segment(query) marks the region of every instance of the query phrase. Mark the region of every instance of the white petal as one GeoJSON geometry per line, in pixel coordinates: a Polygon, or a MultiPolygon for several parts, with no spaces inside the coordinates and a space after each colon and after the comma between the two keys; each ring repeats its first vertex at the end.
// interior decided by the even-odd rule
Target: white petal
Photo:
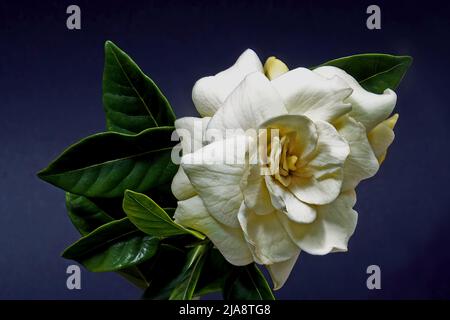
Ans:
{"type": "Polygon", "coordinates": [[[290,274],[297,260],[301,250],[298,250],[297,254],[291,258],[285,261],[276,263],[270,265],[266,265],[266,269],[267,268],[272,279],[274,286],[274,290],[278,290],[284,285],[290,274]]]}
{"type": "Polygon", "coordinates": [[[242,230],[257,263],[264,264],[270,264],[286,260],[290,258],[298,252],[298,248],[295,243],[291,240],[289,236],[279,221],[275,212],[264,215],[257,215],[245,206],[243,202],[238,215],[242,230]]]}
{"type": "Polygon", "coordinates": [[[246,265],[252,262],[253,258],[240,228],[231,228],[220,223],[209,214],[200,197],[198,195],[187,200],[178,202],[178,206],[174,216],[176,222],[182,225],[204,233],[214,244],[220,251],[227,261],[234,265],[246,265]]]}
{"type": "Polygon", "coordinates": [[[264,75],[260,73],[252,73],[245,78],[239,85],[227,98],[223,105],[212,118],[208,126],[208,130],[217,130],[225,132],[226,129],[240,129],[244,130],[251,129],[256,129],[265,121],[271,118],[287,113],[281,98],[264,75]]]}
{"type": "Polygon", "coordinates": [[[316,126],[308,117],[300,115],[293,115],[289,114],[287,115],[283,115],[276,117],[270,119],[261,124],[260,128],[275,128],[279,130],[280,137],[284,136],[291,132],[295,134],[295,143],[290,142],[289,146],[294,149],[290,150],[291,154],[298,154],[300,159],[305,159],[315,150],[318,139],[318,134],[316,126]]]}
{"type": "Polygon", "coordinates": [[[387,119],[379,124],[373,129],[368,133],[368,139],[371,146],[377,159],[380,164],[383,162],[387,152],[387,150],[394,140],[395,136],[393,129],[398,119],[398,114],[394,114],[393,116],[387,119]]]}
{"type": "Polygon", "coordinates": [[[245,161],[246,151],[248,139],[244,136],[235,136],[235,137],[215,142],[210,144],[195,152],[182,157],[181,164],[193,186],[202,199],[209,212],[220,222],[231,227],[238,227],[239,225],[237,214],[243,200],[243,196],[240,189],[241,183],[245,183],[247,165],[245,161]]]}
{"type": "Polygon", "coordinates": [[[172,192],[177,199],[180,200],[184,200],[192,197],[196,195],[197,194],[195,190],[181,166],[179,166],[178,170],[172,181],[171,188],[172,192]]]}
{"type": "Polygon", "coordinates": [[[200,118],[192,117],[183,117],[175,121],[175,127],[177,132],[181,139],[181,143],[183,152],[183,155],[185,155],[195,151],[199,149],[203,146],[203,137],[208,124],[211,118],[209,117],[200,118]]]}
{"type": "Polygon", "coordinates": [[[368,131],[385,119],[391,114],[395,106],[397,98],[395,92],[390,89],[386,89],[382,94],[375,94],[365,90],[354,78],[343,70],[330,66],[324,66],[316,69],[313,71],[327,78],[331,78],[337,76],[344,80],[354,91],[346,101],[352,104],[352,110],[349,115],[364,125],[368,131]]]}
{"type": "Polygon", "coordinates": [[[350,111],[352,106],[348,103],[344,103],[344,100],[351,94],[352,90],[343,80],[337,77],[330,79],[325,78],[305,68],[297,68],[286,73],[278,77],[271,82],[282,98],[288,110],[289,114],[298,114],[307,116],[314,120],[318,120],[331,121],[350,111]]]}
{"type": "Polygon", "coordinates": [[[324,255],[331,252],[346,251],[348,242],[356,227],[357,221],[357,212],[352,209],[356,200],[356,196],[353,190],[341,194],[333,203],[317,207],[317,218],[312,224],[299,224],[291,221],[282,214],[278,214],[281,222],[293,241],[304,251],[316,255],[324,255]]]}
{"type": "Polygon", "coordinates": [[[261,214],[262,215],[270,213],[274,210],[271,200],[269,192],[267,189],[264,177],[261,173],[259,164],[255,165],[251,165],[249,168],[249,174],[247,178],[247,183],[242,189],[243,195],[246,206],[257,214],[261,214]]]}
{"type": "Polygon", "coordinates": [[[350,153],[344,164],[344,180],[342,186],[342,191],[351,190],[355,188],[361,181],[375,175],[379,168],[379,164],[369,143],[366,133],[365,127],[350,117],[344,117],[335,124],[338,131],[341,135],[348,143],[350,147],[350,153]]]}
{"type": "Polygon", "coordinates": [[[269,189],[272,202],[273,206],[277,209],[285,213],[288,218],[298,223],[309,223],[313,222],[316,218],[317,213],[315,208],[303,202],[296,197],[286,188],[282,186],[271,177],[266,175],[265,179],[268,190],[269,189]]]}
{"type": "Polygon", "coordinates": [[[307,172],[303,173],[301,168],[298,176],[292,175],[291,183],[288,187],[291,192],[299,199],[308,204],[324,204],[332,202],[339,194],[341,189],[343,178],[343,169],[344,163],[350,151],[348,144],[338,133],[334,127],[328,123],[323,121],[316,121],[316,125],[319,135],[317,145],[314,156],[304,169],[307,172]]]}
{"type": "Polygon", "coordinates": [[[205,77],[197,81],[192,92],[192,99],[197,109],[201,116],[213,116],[228,96],[247,75],[253,72],[258,72],[263,73],[263,67],[256,53],[252,49],[247,49],[238,59],[234,65],[227,69],[213,76],[205,77]]]}

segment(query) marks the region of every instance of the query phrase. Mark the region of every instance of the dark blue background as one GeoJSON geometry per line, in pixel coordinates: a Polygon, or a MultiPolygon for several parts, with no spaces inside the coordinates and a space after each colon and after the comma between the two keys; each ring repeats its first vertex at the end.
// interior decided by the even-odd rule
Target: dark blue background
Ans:
{"type": "Polygon", "coordinates": [[[93,274],[82,270],[82,291],[70,291],[65,288],[67,262],[58,255],[62,249],[78,238],[66,215],[63,192],[37,179],[35,173],[46,165],[65,147],[83,137],[104,130],[104,120],[101,102],[101,82],[103,63],[103,42],[109,38],[126,50],[157,83],[172,103],[178,117],[197,114],[190,98],[193,83],[201,77],[215,73],[232,64],[237,56],[249,46],[263,58],[276,54],[292,67],[316,65],[332,58],[363,52],[381,52],[414,56],[414,63],[399,89],[396,111],[400,113],[396,140],[376,178],[362,183],[358,190],[359,223],[349,245],[349,252],[319,257],[302,254],[286,286],[277,293],[278,298],[300,299],[433,298],[450,298],[449,162],[450,86],[448,77],[450,50],[448,42],[450,9],[444,2],[426,1],[417,6],[410,1],[377,1],[382,11],[382,30],[370,31],[365,27],[367,2],[281,1],[42,1],[30,3],[16,0],[0,3],[0,298],[43,299],[139,298],[139,291],[115,274],[93,274]],[[66,30],[66,6],[77,3],[82,10],[82,31],[66,30]],[[366,287],[366,267],[372,264],[380,265],[382,273],[382,290],[369,291],[366,287]]]}

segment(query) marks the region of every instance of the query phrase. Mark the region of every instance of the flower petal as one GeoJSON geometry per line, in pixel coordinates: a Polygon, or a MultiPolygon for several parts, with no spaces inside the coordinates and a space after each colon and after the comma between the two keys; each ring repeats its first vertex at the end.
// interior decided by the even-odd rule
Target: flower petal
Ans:
{"type": "Polygon", "coordinates": [[[208,124],[211,119],[210,117],[199,118],[195,117],[183,117],[175,121],[175,126],[177,133],[181,138],[181,143],[184,156],[199,149],[203,146],[203,137],[206,130],[208,124]]]}
{"type": "Polygon", "coordinates": [[[195,152],[182,157],[181,161],[181,165],[186,173],[194,188],[200,196],[209,212],[220,222],[228,226],[235,227],[239,226],[237,215],[241,204],[243,200],[243,196],[240,187],[241,183],[245,183],[247,165],[245,161],[248,138],[244,136],[237,136],[224,140],[214,142],[200,149],[195,152]]]}
{"type": "Polygon", "coordinates": [[[264,72],[268,79],[272,80],[289,71],[289,70],[286,64],[282,61],[273,56],[270,56],[266,61],[264,65],[264,72]]]}
{"type": "Polygon", "coordinates": [[[379,168],[378,162],[368,140],[365,127],[360,123],[356,122],[352,117],[344,117],[335,123],[336,128],[341,135],[348,143],[350,147],[350,153],[344,164],[344,179],[341,190],[345,191],[354,189],[361,181],[375,175],[379,168]]]}
{"type": "Polygon", "coordinates": [[[335,201],[329,204],[317,207],[317,218],[312,224],[300,224],[293,222],[285,217],[282,213],[277,214],[280,220],[293,241],[304,251],[314,255],[324,255],[331,252],[346,251],[348,242],[356,227],[357,221],[357,212],[352,209],[356,201],[356,195],[353,190],[340,194],[335,201]]]}
{"type": "Polygon", "coordinates": [[[220,223],[211,216],[204,205],[202,200],[198,195],[187,200],[178,202],[178,206],[174,216],[176,222],[182,225],[204,233],[214,244],[229,263],[240,266],[249,264],[254,260],[245,240],[244,236],[240,228],[231,228],[220,223]]]}
{"type": "Polygon", "coordinates": [[[368,133],[368,139],[371,146],[377,159],[380,164],[384,161],[387,151],[387,150],[392,143],[395,137],[394,131],[393,130],[398,119],[398,114],[394,114],[393,116],[387,119],[379,124],[373,129],[368,133]]]}
{"type": "Polygon", "coordinates": [[[242,189],[245,204],[249,209],[253,211],[257,214],[262,215],[271,213],[274,209],[271,200],[269,192],[267,189],[266,184],[264,178],[261,174],[260,164],[255,165],[251,165],[249,168],[249,174],[247,178],[247,183],[242,189]]]}
{"type": "Polygon", "coordinates": [[[343,70],[332,66],[324,66],[316,69],[313,71],[329,79],[337,76],[344,80],[354,91],[346,101],[352,104],[352,111],[348,114],[364,125],[368,131],[385,119],[391,114],[395,106],[397,98],[396,93],[390,89],[386,89],[382,94],[375,94],[365,90],[354,78],[343,70]]]}
{"type": "Polygon", "coordinates": [[[171,188],[172,192],[177,199],[178,200],[185,200],[194,196],[197,194],[189,179],[180,165],[178,169],[178,170],[174,177],[172,181],[171,188]]]}
{"type": "Polygon", "coordinates": [[[318,120],[331,121],[347,113],[351,110],[351,105],[343,102],[351,94],[352,90],[342,79],[336,77],[329,79],[323,77],[305,68],[297,68],[286,73],[278,77],[271,82],[282,98],[288,110],[289,114],[298,114],[307,116],[314,120],[318,120]]]}
{"type": "Polygon", "coordinates": [[[300,159],[305,159],[315,150],[318,138],[318,133],[315,125],[307,116],[289,114],[287,115],[283,115],[269,119],[260,125],[260,128],[267,129],[278,129],[280,137],[284,136],[291,132],[295,134],[296,139],[294,144],[289,145],[294,149],[290,152],[300,156],[300,159]]]}
{"type": "Polygon", "coordinates": [[[270,264],[286,260],[292,257],[298,252],[298,248],[296,245],[290,238],[279,221],[275,212],[264,215],[257,215],[245,206],[243,202],[238,215],[240,224],[253,255],[256,262],[260,264],[270,264]]]}
{"type": "Polygon", "coordinates": [[[193,88],[192,95],[193,102],[201,116],[213,116],[228,96],[247,75],[253,72],[263,72],[263,67],[256,53],[252,49],[247,49],[238,59],[234,65],[227,69],[213,76],[205,77],[197,81],[193,88]]]}
{"type": "Polygon", "coordinates": [[[317,213],[315,208],[303,202],[296,197],[286,188],[277,183],[272,177],[266,175],[265,179],[267,187],[270,192],[271,197],[273,206],[277,209],[285,213],[288,218],[295,222],[300,223],[309,223],[313,222],[316,218],[317,213]]]}
{"type": "Polygon", "coordinates": [[[306,203],[320,205],[332,202],[339,194],[341,189],[343,178],[343,168],[345,160],[349,154],[350,150],[348,144],[339,134],[333,126],[326,122],[318,120],[315,124],[319,134],[316,149],[312,158],[303,170],[307,172],[300,172],[292,176],[291,183],[288,187],[291,192],[300,200],[306,203]]]}
{"type": "Polygon", "coordinates": [[[298,250],[297,254],[288,260],[276,263],[270,265],[266,265],[272,280],[274,286],[274,290],[278,290],[284,285],[290,274],[297,260],[301,250],[298,250]]]}
{"type": "Polygon", "coordinates": [[[248,75],[228,97],[222,106],[212,118],[208,126],[208,130],[219,130],[225,133],[226,129],[240,129],[244,130],[251,129],[256,129],[265,121],[271,118],[287,113],[281,98],[272,86],[267,78],[261,73],[256,72],[248,75]]]}

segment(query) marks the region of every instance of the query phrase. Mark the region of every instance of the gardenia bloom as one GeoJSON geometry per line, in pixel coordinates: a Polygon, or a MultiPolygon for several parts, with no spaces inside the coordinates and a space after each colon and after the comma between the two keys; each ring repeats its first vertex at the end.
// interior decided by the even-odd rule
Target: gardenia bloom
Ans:
{"type": "Polygon", "coordinates": [[[254,262],[267,266],[276,289],[280,288],[286,281],[301,251],[316,255],[347,250],[347,244],[356,227],[358,213],[352,209],[356,201],[355,188],[359,182],[374,175],[393,140],[393,129],[397,116],[388,119],[396,103],[396,94],[388,88],[383,94],[374,94],[366,91],[346,72],[334,67],[323,67],[313,70],[299,68],[289,71],[286,65],[274,57],[268,59],[264,68],[255,52],[249,49],[244,52],[233,66],[213,76],[202,78],[194,86],[192,95],[195,106],[203,118],[186,117],[175,121],[175,127],[182,137],[183,156],[179,170],[172,183],[172,191],[179,201],[174,220],[185,226],[203,232],[214,244],[228,261],[235,265],[244,265],[254,262]],[[260,141],[264,139],[247,133],[253,131],[279,132],[262,151],[266,157],[253,158],[250,151],[254,145],[260,154],[260,141]],[[245,153],[231,152],[234,162],[223,161],[235,146],[241,146],[245,153]],[[223,133],[207,144],[204,138],[210,131],[223,133]],[[226,135],[231,129],[235,130],[233,135],[226,135]],[[187,140],[182,132],[191,134],[187,140]]]}

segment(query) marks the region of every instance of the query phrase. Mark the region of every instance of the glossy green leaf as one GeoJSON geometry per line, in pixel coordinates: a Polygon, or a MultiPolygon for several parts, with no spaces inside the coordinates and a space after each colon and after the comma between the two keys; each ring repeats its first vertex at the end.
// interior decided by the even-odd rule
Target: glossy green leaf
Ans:
{"type": "Polygon", "coordinates": [[[150,261],[152,262],[152,266],[148,268],[148,273],[149,285],[145,292],[144,291],[143,299],[161,300],[168,299],[176,284],[174,280],[180,275],[183,269],[183,261],[185,261],[187,257],[187,253],[181,249],[171,245],[162,244],[157,253],[150,261]]]}
{"type": "Polygon", "coordinates": [[[190,234],[198,238],[202,239],[206,238],[203,235],[195,231],[187,229],[173,221],[167,213],[150,198],[143,194],[129,190],[126,190],[123,203],[123,208],[131,222],[135,224],[137,228],[150,235],[161,237],[168,237],[178,235],[190,234]]]}
{"type": "MultiPolygon", "coordinates": [[[[181,275],[175,280],[176,284],[169,298],[171,300],[192,300],[197,284],[199,278],[202,272],[207,252],[208,252],[209,246],[208,244],[204,244],[195,247],[190,250],[186,263],[184,267],[181,275]]],[[[209,272],[206,269],[205,272],[209,272]]]]}
{"type": "Polygon", "coordinates": [[[174,127],[161,127],[148,129],[135,136],[109,132],[96,134],[86,138],[68,148],[54,161],[45,169],[37,174],[40,178],[69,192],[90,197],[121,197],[126,189],[131,189],[144,192],[151,188],[169,183],[175,174],[178,167],[171,161],[171,150],[174,144],[171,140],[171,135],[174,127]]]}
{"type": "Polygon", "coordinates": [[[144,74],[134,61],[111,41],[105,42],[105,63],[103,77],[103,102],[107,120],[107,127],[109,131],[125,133],[138,133],[148,128],[160,126],[172,126],[175,120],[175,115],[169,103],[160,90],[152,80],[144,74]]]}
{"type": "Polygon", "coordinates": [[[96,204],[86,197],[73,194],[69,193],[66,193],[66,208],[67,208],[69,217],[75,227],[82,235],[86,235],[102,225],[107,223],[113,221],[113,218],[111,217],[97,206],[96,204]]]}
{"type": "Polygon", "coordinates": [[[225,281],[231,272],[234,268],[234,266],[230,264],[216,248],[211,248],[208,253],[203,267],[204,272],[202,272],[198,280],[194,296],[203,296],[210,293],[218,292],[222,292],[224,289],[225,281]]]}
{"type": "Polygon", "coordinates": [[[356,79],[362,87],[371,92],[381,94],[385,89],[389,88],[395,90],[398,86],[412,62],[412,57],[408,56],[397,56],[385,54],[359,54],[329,61],[322,64],[319,66],[334,66],[344,70],[356,79]]]}
{"type": "Polygon", "coordinates": [[[89,270],[94,272],[115,271],[132,266],[149,259],[155,254],[158,247],[159,239],[142,233],[126,218],[110,222],[98,228],[89,234],[83,237],[65,250],[62,255],[65,258],[74,260],[80,263],[89,270]]]}
{"type": "Polygon", "coordinates": [[[235,267],[227,279],[225,284],[224,293],[224,299],[229,300],[273,300],[275,299],[271,290],[265,278],[257,266],[254,263],[249,265],[241,267],[235,267]]]}

